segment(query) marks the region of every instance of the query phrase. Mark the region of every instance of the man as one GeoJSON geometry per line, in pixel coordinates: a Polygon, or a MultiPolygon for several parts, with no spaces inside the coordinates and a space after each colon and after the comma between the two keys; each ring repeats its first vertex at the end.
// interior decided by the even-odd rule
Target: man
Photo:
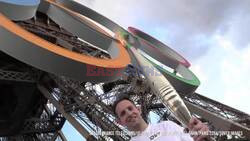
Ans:
{"type": "MultiPolygon", "coordinates": [[[[153,125],[148,125],[142,117],[141,114],[141,108],[136,106],[128,97],[121,97],[115,101],[113,105],[113,109],[118,118],[117,122],[122,125],[127,127],[127,129],[136,133],[136,137],[132,137],[131,141],[194,141],[202,141],[207,137],[204,135],[195,135],[191,137],[189,134],[185,133],[184,132],[183,128],[171,121],[166,121],[153,125]]],[[[199,131],[204,132],[209,130],[208,127],[199,120],[196,118],[192,118],[188,126],[189,130],[193,132],[193,133],[197,133],[199,131]]]]}

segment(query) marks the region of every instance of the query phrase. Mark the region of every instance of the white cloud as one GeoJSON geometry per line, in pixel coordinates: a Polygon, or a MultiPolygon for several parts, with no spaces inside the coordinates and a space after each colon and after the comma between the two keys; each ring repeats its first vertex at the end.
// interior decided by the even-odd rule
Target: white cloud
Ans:
{"type": "Polygon", "coordinates": [[[190,70],[198,77],[201,82],[206,82],[207,81],[207,77],[205,73],[203,71],[200,65],[198,64],[193,64],[195,65],[191,65],[190,70]]]}
{"type": "Polygon", "coordinates": [[[250,97],[250,75],[249,77],[250,67],[249,60],[247,60],[248,56],[250,55],[249,53],[250,47],[240,50],[236,50],[234,47],[230,52],[235,55],[228,56],[230,55],[225,56],[221,66],[222,77],[222,81],[224,85],[224,90],[225,104],[231,105],[248,113],[250,113],[248,106],[249,101],[250,97]]]}
{"type": "Polygon", "coordinates": [[[250,44],[248,44],[248,46],[244,49],[242,51],[242,57],[243,65],[246,66],[250,66],[250,44]]]}
{"type": "Polygon", "coordinates": [[[248,103],[248,99],[250,99],[250,75],[249,77],[250,67],[249,59],[250,53],[250,46],[245,47],[241,49],[235,47],[232,42],[219,35],[214,35],[213,45],[206,55],[195,61],[192,63],[196,66],[199,65],[199,71],[193,70],[201,80],[201,86],[196,91],[206,96],[216,100],[220,102],[238,109],[250,114],[249,108],[246,108],[248,103]],[[202,78],[204,75],[206,79],[202,78]],[[202,72],[202,75],[199,74],[202,72]]]}
{"type": "Polygon", "coordinates": [[[250,35],[250,28],[247,27],[250,23],[250,16],[248,16],[250,11],[250,0],[241,0],[240,2],[236,0],[211,0],[207,1],[193,0],[189,1],[175,0],[174,1],[170,0],[130,0],[123,1],[111,0],[76,0],[92,8],[113,20],[124,27],[135,26],[147,32],[157,34],[153,31],[160,29],[159,33],[161,33],[161,39],[170,46],[181,52],[185,56],[192,59],[196,59],[206,53],[211,46],[208,40],[217,32],[223,36],[227,35],[229,39],[234,41],[234,43],[241,43],[243,44],[236,46],[240,48],[244,46],[249,42],[248,38],[250,35]],[[208,42],[204,44],[199,44],[202,42],[208,42]],[[165,35],[168,38],[164,38],[165,35]]]}
{"type": "Polygon", "coordinates": [[[249,93],[249,88],[238,86],[240,85],[237,85],[232,88],[225,90],[223,103],[227,104],[225,105],[229,105],[234,108],[239,109],[244,112],[250,114],[249,106],[248,102],[249,103],[250,94],[249,93]]]}

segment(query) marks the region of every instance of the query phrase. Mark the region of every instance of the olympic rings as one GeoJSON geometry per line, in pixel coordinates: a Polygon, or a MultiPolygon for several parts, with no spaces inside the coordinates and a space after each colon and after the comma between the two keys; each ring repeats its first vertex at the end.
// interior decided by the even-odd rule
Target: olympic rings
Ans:
{"type": "MultiPolygon", "coordinates": [[[[0,13],[0,35],[1,51],[2,51],[15,58],[26,63],[35,67],[51,73],[68,76],[74,79],[82,81],[97,82],[101,82],[112,81],[118,79],[125,68],[130,61],[129,56],[125,49],[119,41],[114,40],[107,49],[112,59],[100,59],[72,52],[66,49],[62,48],[43,39],[25,30],[14,23],[6,17],[0,13]]],[[[11,9],[14,11],[16,9],[11,9]]]]}
{"type": "Polygon", "coordinates": [[[185,93],[183,94],[193,93],[200,84],[200,83],[199,79],[186,67],[190,67],[190,63],[176,52],[161,42],[147,34],[135,28],[131,27],[128,28],[128,29],[136,38],[140,45],[139,49],[148,54],[148,56],[142,53],[142,55],[150,61],[153,65],[157,67],[162,74],[168,79],[178,92],[185,93]],[[162,66],[164,65],[159,65],[154,61],[156,60],[165,65],[175,70],[174,72],[171,72],[167,70],[162,66]],[[176,75],[176,72],[179,73],[182,77],[176,75]]]}
{"type": "MultiPolygon", "coordinates": [[[[114,22],[91,9],[80,4],[74,1],[62,0],[44,0],[39,4],[38,11],[39,11],[47,15],[58,24],[75,35],[99,48],[108,52],[112,59],[107,60],[81,55],[58,47],[49,43],[30,33],[24,33],[28,31],[21,30],[2,15],[0,17],[1,24],[0,31],[0,35],[5,37],[0,40],[0,42],[6,43],[2,50],[8,54],[12,54],[12,56],[27,63],[46,71],[71,77],[75,79],[93,82],[111,81],[117,79],[117,76],[100,76],[94,73],[86,77],[87,71],[93,72],[97,69],[112,69],[112,71],[122,71],[130,61],[128,53],[131,53],[126,51],[121,43],[121,34],[126,35],[135,42],[132,43],[125,39],[127,43],[124,44],[128,45],[132,45],[146,54],[140,53],[149,61],[156,66],[171,83],[175,87],[177,91],[185,93],[191,93],[198,87],[200,83],[198,79],[188,68],[190,64],[186,59],[170,48],[149,35],[137,29],[130,27],[128,28],[129,32],[114,22]],[[116,37],[114,38],[109,35],[100,28],[94,23],[90,22],[82,16],[85,16],[107,28],[115,33],[116,37]],[[147,55],[180,73],[182,77],[178,76],[174,73],[165,70],[162,66],[158,65],[151,59],[147,55]],[[42,61],[38,62],[39,59],[31,59],[31,57],[25,57],[24,53],[19,52],[30,52],[36,54],[41,53],[34,58],[44,56],[46,61],[42,61]],[[14,46],[16,47],[26,45],[27,50],[20,47],[17,49],[19,53],[15,52],[6,46],[14,46]],[[8,26],[2,23],[7,23],[13,26],[16,31],[9,29],[8,26]],[[18,46],[9,40],[20,40],[18,46]],[[29,36],[36,40],[31,41],[26,38],[29,36]],[[65,69],[65,65],[68,68],[75,68],[73,69],[65,69]],[[19,34],[15,33],[20,30],[19,34]],[[89,68],[85,67],[87,66],[92,66],[89,68]]],[[[132,63],[135,59],[130,55],[132,63]]],[[[16,10],[8,10],[12,12],[16,10]]]]}

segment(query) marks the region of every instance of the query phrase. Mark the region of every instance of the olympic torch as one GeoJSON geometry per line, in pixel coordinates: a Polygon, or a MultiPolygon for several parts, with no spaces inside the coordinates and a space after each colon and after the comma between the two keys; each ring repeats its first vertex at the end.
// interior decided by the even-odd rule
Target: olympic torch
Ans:
{"type": "Polygon", "coordinates": [[[141,70],[146,78],[150,86],[153,91],[161,100],[164,105],[168,107],[174,115],[183,125],[187,126],[191,118],[191,115],[189,111],[181,98],[174,88],[166,78],[161,74],[159,70],[155,67],[138,52],[140,51],[132,47],[130,47],[129,50],[131,51],[135,58],[139,66],[141,66],[142,69],[144,65],[148,67],[156,73],[150,73],[150,74],[144,69],[141,70]]]}
{"type": "MultiPolygon", "coordinates": [[[[175,89],[171,84],[158,69],[151,64],[146,58],[142,56],[139,49],[133,46],[133,44],[139,45],[136,39],[131,35],[126,34],[126,33],[122,35],[123,37],[126,41],[122,41],[127,47],[130,54],[133,55],[133,59],[134,63],[140,67],[142,72],[147,80],[149,85],[153,91],[155,95],[157,95],[165,106],[165,107],[169,107],[168,108],[178,121],[181,122],[184,127],[188,127],[187,126],[189,122],[192,117],[189,110],[188,109],[179,95],[175,89]],[[150,73],[145,69],[142,68],[146,66],[152,69],[155,73],[150,72],[150,73]]],[[[205,140],[208,141],[207,137],[205,140]]],[[[209,139],[211,140],[213,141],[213,139],[209,139]]]]}
{"type": "Polygon", "coordinates": [[[169,108],[172,114],[173,113],[177,120],[181,122],[186,128],[191,118],[191,115],[189,111],[177,92],[171,84],[158,69],[151,64],[148,60],[141,55],[140,50],[141,49],[137,49],[134,45],[138,46],[139,44],[137,40],[134,36],[123,32],[119,34],[118,33],[120,41],[128,48],[129,53],[133,59],[132,58],[132,63],[138,65],[141,69],[142,73],[143,73],[147,80],[149,85],[153,91],[160,99],[165,106],[169,108]],[[147,70],[146,70],[142,68],[146,66],[147,68],[151,68],[151,70],[154,70],[154,73],[148,73],[147,70]]]}

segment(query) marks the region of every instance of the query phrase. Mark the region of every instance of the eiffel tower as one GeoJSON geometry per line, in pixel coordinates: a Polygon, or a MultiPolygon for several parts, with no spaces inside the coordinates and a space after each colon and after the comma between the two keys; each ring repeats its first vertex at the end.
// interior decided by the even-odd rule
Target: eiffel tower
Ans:
{"type": "MultiPolygon", "coordinates": [[[[24,34],[17,35],[20,33],[10,34],[11,28],[17,27],[29,33],[61,48],[75,53],[97,58],[102,59],[112,59],[112,55],[103,50],[95,46],[99,44],[105,44],[105,41],[98,43],[98,41],[92,43],[81,39],[82,34],[73,29],[73,23],[69,22],[72,26],[67,26],[67,17],[72,16],[78,21],[85,22],[81,16],[81,11],[78,4],[72,1],[63,1],[43,0],[41,3],[26,7],[25,9],[21,6],[4,2],[0,2],[0,43],[1,47],[0,58],[0,88],[1,92],[0,105],[0,141],[66,141],[64,134],[61,130],[66,120],[88,141],[107,140],[117,140],[121,141],[131,139],[130,135],[127,129],[118,124],[115,120],[116,118],[111,107],[116,97],[125,92],[130,92],[130,97],[136,104],[140,104],[143,110],[142,115],[147,122],[151,122],[149,114],[154,113],[162,120],[171,120],[179,124],[179,122],[165,106],[161,102],[150,87],[147,80],[144,75],[137,66],[129,63],[119,78],[113,78],[109,77],[98,80],[93,80],[85,81],[72,78],[66,72],[75,68],[60,68],[59,64],[53,64],[61,70],[65,69],[65,75],[58,73],[54,73],[47,68],[41,68],[34,63],[29,64],[35,56],[30,52],[26,52],[28,48],[21,48],[20,52],[24,51],[28,59],[21,59],[11,53],[13,52],[3,48],[3,46],[17,43],[23,45],[18,37],[25,38],[24,34]],[[122,135],[108,134],[103,134],[111,131],[119,131],[122,135]],[[61,11],[62,7],[71,12],[66,14],[61,11]],[[65,21],[65,25],[60,21],[65,21]],[[30,14],[33,9],[33,15],[30,14]]],[[[214,136],[215,140],[222,141],[228,140],[237,141],[243,141],[250,140],[250,116],[245,113],[195,92],[184,93],[185,91],[176,89],[193,115],[209,125],[211,131],[241,131],[242,135],[229,135],[214,136]]],[[[38,62],[50,63],[46,56],[42,56],[38,62]]],[[[97,16],[92,13],[96,19],[91,19],[97,21],[106,19],[102,17],[97,16]]],[[[94,32],[105,34],[100,28],[94,32]]],[[[83,36],[92,36],[92,33],[87,33],[83,36]]],[[[115,23],[109,23],[110,26],[116,27],[115,23]]],[[[88,25],[93,28],[91,22],[87,21],[88,25]]]]}

